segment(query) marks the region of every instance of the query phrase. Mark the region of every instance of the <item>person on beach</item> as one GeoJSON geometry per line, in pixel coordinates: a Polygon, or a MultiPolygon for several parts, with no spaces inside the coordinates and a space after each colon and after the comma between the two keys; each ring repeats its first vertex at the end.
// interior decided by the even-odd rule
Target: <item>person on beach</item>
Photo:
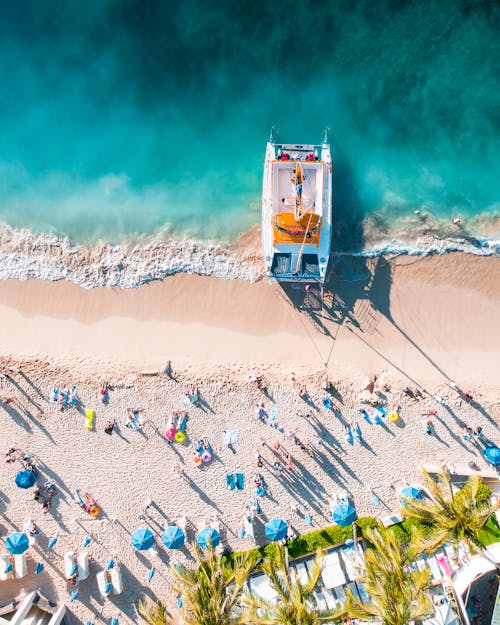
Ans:
{"type": "Polygon", "coordinates": [[[168,378],[172,379],[173,377],[173,372],[172,365],[170,360],[168,360],[163,368],[163,372],[168,378]]]}
{"type": "Polygon", "coordinates": [[[423,430],[427,435],[432,435],[434,431],[434,427],[433,423],[430,419],[426,418],[424,418],[422,422],[423,430]]]}
{"type": "Polygon", "coordinates": [[[77,392],[77,388],[78,387],[74,386],[71,388],[70,395],[70,402],[73,406],[77,406],[79,402],[79,400],[77,392]]]}
{"type": "Polygon", "coordinates": [[[107,382],[103,382],[105,383],[101,386],[100,393],[100,399],[103,404],[107,404],[109,396],[108,393],[109,386],[107,382]]]}
{"type": "Polygon", "coordinates": [[[105,426],[104,431],[106,434],[111,435],[115,426],[115,420],[114,418],[110,418],[112,419],[108,420],[105,426]]]}
{"type": "Polygon", "coordinates": [[[301,399],[305,399],[307,395],[307,392],[302,386],[299,390],[298,394],[301,399]]]}
{"type": "Polygon", "coordinates": [[[7,450],[5,454],[6,456],[6,462],[8,463],[12,463],[16,461],[16,454],[20,451],[15,448],[12,447],[7,450]]]}
{"type": "Polygon", "coordinates": [[[267,418],[267,413],[265,409],[264,403],[261,403],[257,405],[256,414],[260,421],[265,422],[267,418]]]}
{"type": "Polygon", "coordinates": [[[282,470],[280,463],[276,460],[273,465],[275,476],[279,478],[281,476],[282,470]]]}
{"type": "Polygon", "coordinates": [[[261,468],[262,466],[263,468],[263,461],[262,457],[258,451],[257,451],[255,455],[257,463],[257,467],[261,468]]]}
{"type": "Polygon", "coordinates": [[[351,431],[350,426],[346,424],[346,425],[342,426],[344,427],[344,431],[343,435],[344,441],[346,444],[350,444],[351,442],[351,431]]]}

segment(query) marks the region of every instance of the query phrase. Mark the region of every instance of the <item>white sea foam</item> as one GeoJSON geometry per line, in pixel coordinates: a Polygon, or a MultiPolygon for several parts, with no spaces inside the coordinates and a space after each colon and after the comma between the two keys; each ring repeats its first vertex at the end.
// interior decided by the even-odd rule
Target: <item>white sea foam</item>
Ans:
{"type": "MultiPolygon", "coordinates": [[[[153,280],[160,280],[170,275],[182,272],[231,280],[237,279],[254,282],[264,277],[265,273],[256,241],[249,245],[234,245],[202,241],[170,239],[166,241],[145,241],[135,244],[112,245],[102,242],[90,245],[73,245],[68,239],[24,230],[13,230],[4,225],[0,230],[0,279],[14,279],[69,280],[85,288],[101,286],[112,286],[122,288],[134,288],[153,280]]],[[[397,239],[383,242],[359,252],[334,253],[334,257],[345,255],[372,257],[379,255],[430,255],[458,251],[483,256],[500,255],[500,240],[469,241],[457,238],[440,239],[430,236],[418,239],[411,244],[397,239]]]]}

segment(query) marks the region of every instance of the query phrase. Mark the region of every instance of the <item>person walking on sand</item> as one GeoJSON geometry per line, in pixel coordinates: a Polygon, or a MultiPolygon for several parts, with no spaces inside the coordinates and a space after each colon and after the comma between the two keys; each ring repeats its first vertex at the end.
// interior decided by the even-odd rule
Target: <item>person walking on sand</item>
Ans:
{"type": "Polygon", "coordinates": [[[173,379],[173,372],[172,365],[170,360],[168,360],[163,368],[163,372],[168,378],[173,379]]]}

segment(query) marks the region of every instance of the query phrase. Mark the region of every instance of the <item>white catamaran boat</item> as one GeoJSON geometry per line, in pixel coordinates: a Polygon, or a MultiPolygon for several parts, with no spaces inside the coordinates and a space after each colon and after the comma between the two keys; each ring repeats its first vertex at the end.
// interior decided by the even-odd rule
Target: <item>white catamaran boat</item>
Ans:
{"type": "Polygon", "coordinates": [[[268,275],[280,281],[293,282],[324,282],[329,258],[332,232],[331,207],[332,195],[332,168],[331,155],[326,130],[321,145],[300,145],[275,143],[271,134],[266,150],[263,184],[262,209],[262,243],[263,255],[268,275]]]}

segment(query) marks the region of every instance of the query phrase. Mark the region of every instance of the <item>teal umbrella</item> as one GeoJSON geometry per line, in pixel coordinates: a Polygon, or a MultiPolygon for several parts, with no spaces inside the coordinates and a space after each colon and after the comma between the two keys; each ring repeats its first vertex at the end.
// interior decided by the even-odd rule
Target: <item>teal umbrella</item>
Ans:
{"type": "Polygon", "coordinates": [[[202,549],[206,549],[210,544],[212,547],[216,547],[220,542],[220,535],[218,531],[213,528],[205,527],[198,532],[197,539],[197,543],[202,549]]]}
{"type": "Polygon", "coordinates": [[[36,478],[33,472],[27,470],[23,470],[16,474],[15,481],[16,485],[20,488],[27,489],[33,486],[36,482],[36,478]]]}
{"type": "Polygon", "coordinates": [[[184,533],[180,527],[176,526],[168,526],[164,531],[162,535],[162,541],[165,547],[172,549],[178,549],[183,546],[185,541],[185,537],[184,533]]]}
{"type": "Polygon", "coordinates": [[[268,539],[272,541],[279,541],[284,539],[287,535],[288,531],[288,527],[287,522],[280,518],[274,518],[266,523],[265,528],[265,534],[268,539]]]}
{"type": "Polygon", "coordinates": [[[334,520],[336,524],[342,527],[347,526],[351,524],[356,520],[357,516],[355,509],[351,506],[347,504],[341,504],[334,509],[332,515],[334,520]]]}
{"type": "Polygon", "coordinates": [[[133,532],[131,539],[132,544],[137,550],[142,551],[150,549],[155,543],[155,539],[153,533],[147,528],[139,528],[133,532]]]}
{"type": "Polygon", "coordinates": [[[7,549],[10,553],[14,555],[18,555],[24,553],[29,547],[29,539],[27,535],[21,532],[15,532],[8,536],[5,543],[7,549]]]}

